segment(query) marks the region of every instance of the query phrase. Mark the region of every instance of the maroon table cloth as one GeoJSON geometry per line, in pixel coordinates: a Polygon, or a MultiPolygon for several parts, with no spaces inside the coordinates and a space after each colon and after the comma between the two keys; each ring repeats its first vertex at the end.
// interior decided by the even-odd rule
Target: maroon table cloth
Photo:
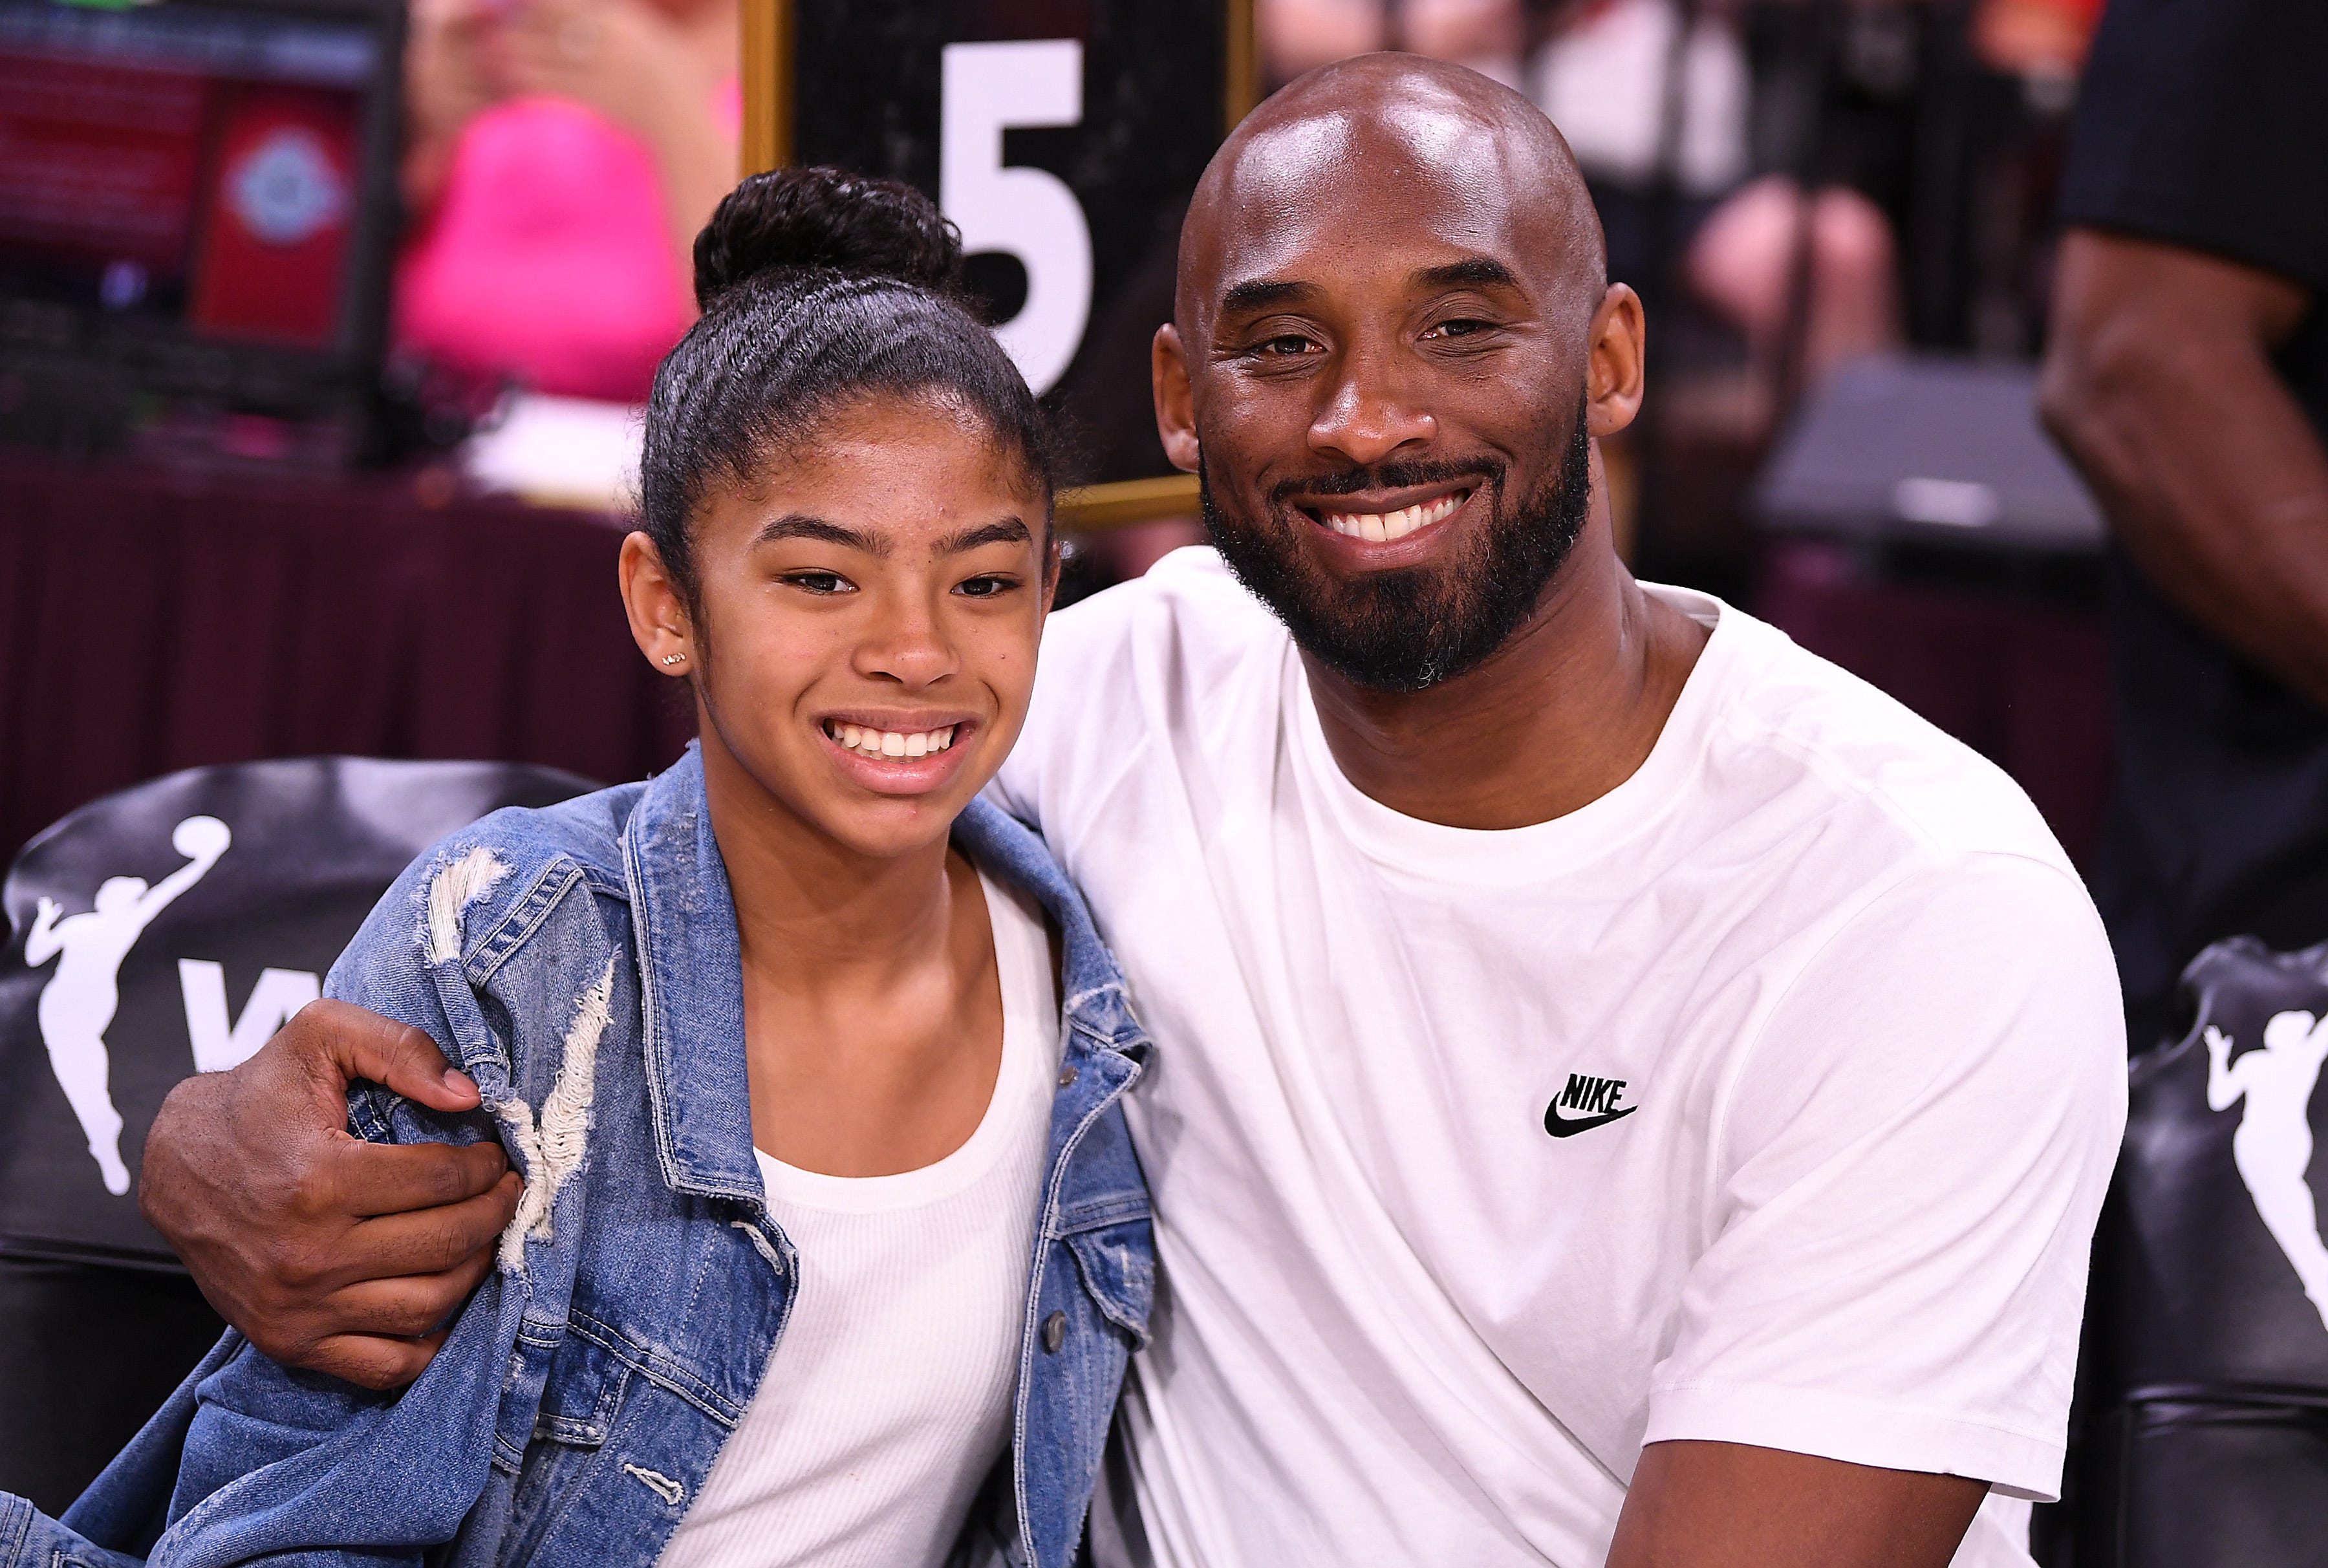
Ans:
{"type": "Polygon", "coordinates": [[[246,472],[194,474],[116,462],[70,464],[0,455],[0,865],[28,838],[78,804],[143,779],[193,765],[307,755],[530,761],[608,783],[642,776],[673,759],[693,731],[682,688],[652,673],[630,640],[615,584],[621,526],[608,518],[472,498],[430,507],[410,476],[289,478],[246,472]]]}
{"type": "MultiPolygon", "coordinates": [[[[31,835],[80,803],[147,777],[200,764],[320,754],[535,761],[607,783],[643,776],[673,759],[693,730],[681,689],[650,671],[629,638],[615,582],[621,525],[605,517],[471,499],[424,505],[410,477],[290,479],[249,473],[192,474],[118,463],[71,465],[0,455],[0,865],[31,835]]],[[[2073,856],[2089,865],[2107,795],[2110,763],[2106,650],[2100,615],[2008,593],[1904,585],[1863,577],[1839,547],[1801,540],[1774,542],[1754,607],[1807,647],[1869,680],[2003,765],[2029,792],[2073,856]]]]}
{"type": "Polygon", "coordinates": [[[1784,539],[1769,545],[1753,608],[1806,647],[1873,683],[2004,767],[2028,793],[2079,868],[2090,873],[2107,805],[2113,764],[2107,634],[2102,611],[2001,588],[1972,588],[1891,580],[1863,572],[1845,546],[1784,539]]]}

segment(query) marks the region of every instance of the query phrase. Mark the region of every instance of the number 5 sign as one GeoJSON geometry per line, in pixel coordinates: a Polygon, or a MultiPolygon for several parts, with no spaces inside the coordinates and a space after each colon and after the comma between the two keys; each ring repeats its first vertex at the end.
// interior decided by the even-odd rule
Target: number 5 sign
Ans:
{"type": "Polygon", "coordinates": [[[962,232],[972,287],[987,303],[1000,339],[1038,395],[1065,412],[1092,466],[1089,484],[1061,498],[1062,521],[1088,527],[1196,511],[1194,479],[1171,473],[1154,433],[1149,390],[1149,339],[1170,313],[1178,226],[1196,181],[1216,146],[1256,95],[1250,0],[744,0],[745,169],[822,163],[905,180],[928,192],[962,232]]]}

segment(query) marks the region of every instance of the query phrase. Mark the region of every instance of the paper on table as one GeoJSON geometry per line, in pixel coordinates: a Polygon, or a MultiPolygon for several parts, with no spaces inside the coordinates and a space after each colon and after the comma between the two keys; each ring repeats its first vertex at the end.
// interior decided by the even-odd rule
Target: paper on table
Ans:
{"type": "Polygon", "coordinates": [[[530,393],[512,393],[498,420],[469,439],[462,450],[462,466],[471,481],[482,488],[512,493],[538,504],[625,512],[635,508],[643,431],[642,410],[630,405],[530,393]]]}

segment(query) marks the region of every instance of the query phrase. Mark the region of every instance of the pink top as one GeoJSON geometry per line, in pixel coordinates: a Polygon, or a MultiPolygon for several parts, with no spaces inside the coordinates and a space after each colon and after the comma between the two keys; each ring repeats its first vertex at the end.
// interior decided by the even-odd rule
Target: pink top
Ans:
{"type": "Polygon", "coordinates": [[[634,403],[645,400],[656,365],[693,320],[690,289],[678,265],[652,156],[637,139],[575,101],[540,96],[501,103],[477,115],[462,131],[437,209],[410,237],[399,264],[395,329],[399,343],[442,361],[476,371],[508,374],[532,390],[634,403]]]}

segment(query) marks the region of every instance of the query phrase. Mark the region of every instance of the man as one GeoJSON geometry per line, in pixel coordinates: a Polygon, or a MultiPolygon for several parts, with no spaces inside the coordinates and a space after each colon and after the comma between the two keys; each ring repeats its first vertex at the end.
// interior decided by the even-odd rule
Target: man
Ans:
{"type": "MultiPolygon", "coordinates": [[[[2192,1025],[2177,1006],[2177,977],[2210,943],[2248,933],[2285,952],[2328,942],[2328,7],[2275,0],[2110,0],[2089,63],[2063,186],[2065,221],[2041,399],[2047,424],[2098,493],[2109,520],[2117,773],[2114,812],[2095,884],[2120,963],[2132,1044],[2140,1051],[2176,1038],[2192,1025]]],[[[2318,1520],[2317,1487],[2286,1478],[2320,1473],[2328,1432],[2300,1394],[2276,1403],[2286,1377],[2181,1393],[2174,1407],[2135,1404],[2125,1365],[2096,1367],[2097,1413],[2080,1469],[2080,1557],[2192,1568],[2302,1558],[2318,1520]],[[2139,1477],[2199,1478],[2164,1499],[2139,1477]]],[[[2305,1174],[2313,1072],[2299,1012],[2220,1049],[2205,1103],[2225,1111],[2249,1082],[2233,1152],[2258,1216],[2316,1307],[2328,1314],[2328,1265],[2305,1174]]],[[[2257,1355],[2317,1358],[2305,1315],[2282,1321],[2248,1291],[2221,1320],[2245,1322],[2246,1347],[2179,1341],[2188,1366],[2257,1366],[2257,1355]]],[[[2106,1343],[2135,1346],[2160,1302],[2098,1294],[2097,1311],[2129,1319],[2106,1343]]],[[[2164,1271],[2158,1288],[2186,1315],[2185,1285],[2164,1271]]],[[[2256,1222],[2227,1208],[2221,1222],[2237,1235],[2256,1222]]]]}
{"type": "Polygon", "coordinates": [[[2136,1049],[2156,1046],[2173,1031],[2173,987],[2183,966],[2211,941],[2248,932],[2283,950],[2328,941],[2328,158],[2327,9],[2270,0],[2114,0],[2096,41],[2065,180],[2065,219],[2042,405],[2049,425],[2102,499],[2117,540],[2111,612],[2117,659],[2117,803],[2097,887],[2117,949],[2136,1049]]]}
{"type": "MultiPolygon", "coordinates": [[[[1218,558],[1194,551],[1053,623],[1036,717],[999,786],[1084,880],[1159,1047],[1131,1117],[1156,1200],[1164,1280],[1094,1535],[1103,1562],[1217,1565],[1328,1563],[1929,1565],[2023,1563],[2022,1505],[2056,1486],[2088,1244],[2123,1118],[2122,1042],[2110,958],[2085,894],[2027,801],[1989,765],[1769,629],[1702,595],[1638,586],[1616,559],[1591,442],[1633,418],[1644,389],[1639,302],[1605,279],[1597,224],[1563,142],[1525,100],[1461,69],[1382,55],[1314,72],[1256,111],[1216,157],[1187,216],[1175,320],[1155,340],[1155,399],[1169,453],[1202,474],[1218,558]]],[[[240,1074],[182,1089],[148,1146],[148,1206],[224,1310],[281,1357],[387,1384],[426,1360],[424,1332],[463,1297],[508,1200],[487,1156],[361,1150],[328,1131],[348,1072],[457,1104],[427,1040],[318,1007],[240,1074]]]]}

